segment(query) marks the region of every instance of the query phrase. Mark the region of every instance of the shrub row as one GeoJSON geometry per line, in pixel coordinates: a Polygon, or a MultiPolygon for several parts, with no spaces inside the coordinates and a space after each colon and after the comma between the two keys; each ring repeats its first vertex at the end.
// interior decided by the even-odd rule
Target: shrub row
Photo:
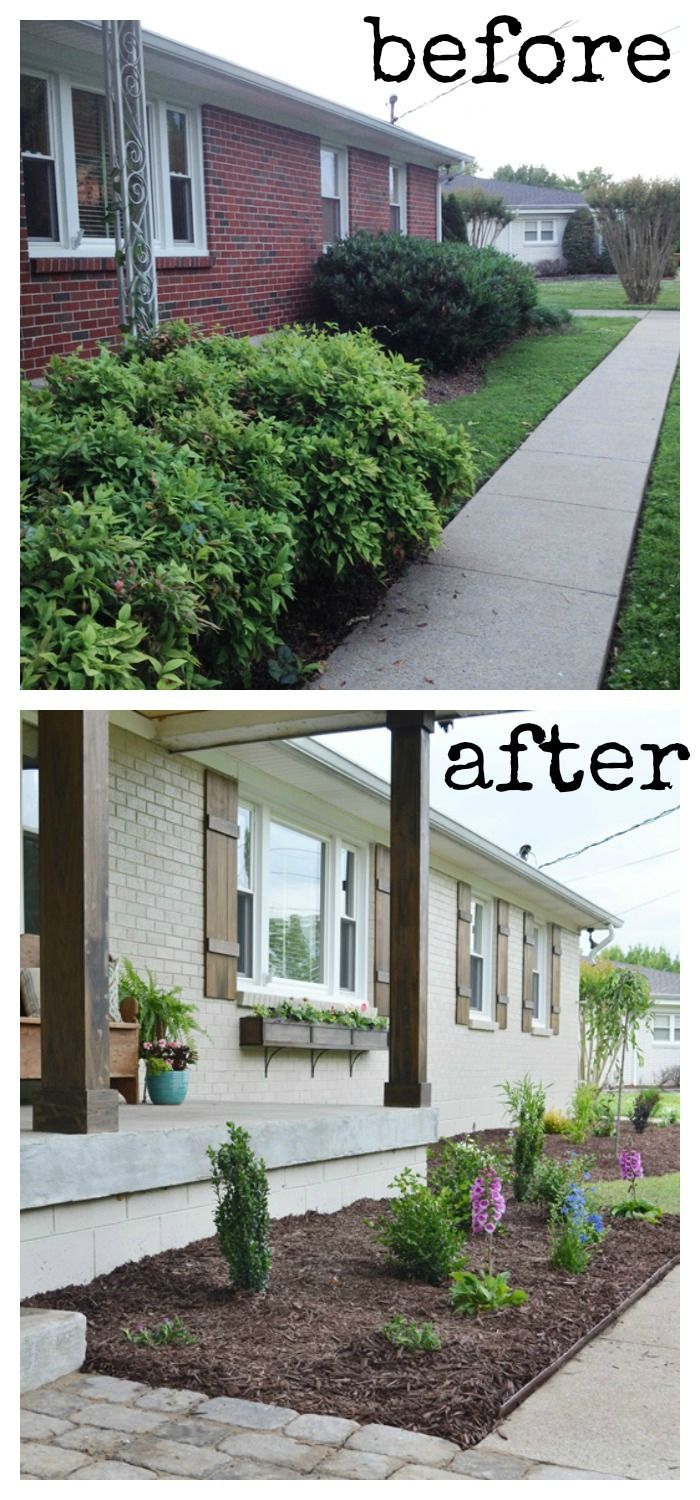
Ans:
{"type": "Polygon", "coordinates": [[[44,388],[22,387],[22,651],[24,688],[111,688],[190,687],[246,684],[255,665],[273,658],[282,638],[285,611],[292,602],[363,570],[381,576],[390,564],[436,543],[448,500],[472,493],[475,473],[464,434],[448,434],[423,399],[421,375],[396,354],[387,355],[370,335],[284,329],[259,346],[223,335],[196,340],[184,324],[173,324],[119,356],[103,351],[95,359],[53,359],[44,388]]]}

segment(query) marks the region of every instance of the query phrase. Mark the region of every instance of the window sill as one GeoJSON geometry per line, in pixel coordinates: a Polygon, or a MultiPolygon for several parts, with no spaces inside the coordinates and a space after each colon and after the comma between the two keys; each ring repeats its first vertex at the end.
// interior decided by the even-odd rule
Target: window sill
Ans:
{"type": "Polygon", "coordinates": [[[530,1035],[538,1037],[550,1037],[554,1035],[551,1027],[536,1025],[538,1024],[533,1024],[530,1035]]]}
{"type": "MultiPolygon", "coordinates": [[[[48,255],[45,249],[38,253],[29,248],[29,256],[32,275],[63,275],[77,273],[106,273],[116,274],[116,265],[113,253],[102,254],[93,250],[82,255],[57,249],[48,255]]],[[[181,270],[202,270],[210,268],[214,262],[209,252],[193,249],[187,253],[156,252],[156,271],[181,270]]]]}
{"type": "Polygon", "coordinates": [[[495,1022],[488,1018],[474,1015],[469,1017],[469,1025],[470,1029],[478,1030],[486,1032],[495,1032],[498,1028],[495,1022]]]}
{"type": "MultiPolygon", "coordinates": [[[[338,1011],[356,1010],[364,1003],[358,998],[339,997],[329,993],[300,995],[291,993],[287,990],[277,990],[270,987],[257,987],[251,983],[237,991],[236,1005],[250,1009],[266,1003],[271,1009],[285,1002],[291,1005],[302,1005],[305,1001],[320,1010],[334,1009],[338,1011]]],[[[367,1004],[365,1013],[370,1017],[378,1014],[376,1008],[367,1004]]]]}

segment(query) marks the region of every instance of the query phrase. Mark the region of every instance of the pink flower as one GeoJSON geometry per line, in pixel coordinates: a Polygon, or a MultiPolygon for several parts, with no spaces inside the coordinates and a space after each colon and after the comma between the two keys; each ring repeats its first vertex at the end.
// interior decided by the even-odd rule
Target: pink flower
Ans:
{"type": "Polygon", "coordinates": [[[472,1229],[474,1233],[484,1232],[489,1235],[493,1234],[505,1210],[505,1200],[503,1196],[501,1181],[491,1169],[482,1177],[478,1177],[473,1184],[471,1194],[472,1218],[472,1229]]]}

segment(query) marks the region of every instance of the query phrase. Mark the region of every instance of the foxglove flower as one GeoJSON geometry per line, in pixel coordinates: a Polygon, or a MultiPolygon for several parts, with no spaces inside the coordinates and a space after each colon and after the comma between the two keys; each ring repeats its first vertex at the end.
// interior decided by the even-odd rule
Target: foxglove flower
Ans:
{"type": "Polygon", "coordinates": [[[621,1151],[619,1158],[620,1177],[624,1180],[633,1183],[642,1178],[644,1174],[641,1154],[638,1150],[630,1149],[621,1151]]]}
{"type": "Polygon", "coordinates": [[[471,1191],[472,1229],[474,1233],[483,1232],[492,1236],[505,1210],[505,1200],[503,1196],[501,1180],[491,1170],[482,1177],[476,1177],[471,1191]]]}

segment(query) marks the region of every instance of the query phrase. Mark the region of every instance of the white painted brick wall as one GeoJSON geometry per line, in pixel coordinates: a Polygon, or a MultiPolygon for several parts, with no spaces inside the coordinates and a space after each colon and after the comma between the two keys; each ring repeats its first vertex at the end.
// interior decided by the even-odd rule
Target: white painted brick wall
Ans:
{"type": "MultiPolygon", "coordinates": [[[[381,1105],[388,1063],[384,1052],[360,1056],[350,1079],[346,1055],[323,1055],[311,1080],[309,1054],[281,1053],[271,1061],[268,1079],[264,1078],[262,1052],[239,1050],[237,1037],[242,1008],[229,1002],[203,999],[203,820],[204,768],[177,756],[168,756],[147,742],[113,726],[110,744],[110,950],[132,959],[138,969],[151,968],[160,984],[181,984],[184,998],[197,1002],[208,1037],[199,1039],[200,1062],[190,1076],[190,1097],[201,1099],[381,1105]]],[[[578,934],[563,932],[560,1036],[548,1037],[522,1034],[520,1018],[522,911],[511,905],[509,961],[510,1010],[507,1030],[481,1032],[455,1025],[456,880],[433,870],[430,896],[429,1075],[443,1133],[504,1123],[497,1083],[529,1073],[550,1085],[548,1100],[553,1106],[563,1106],[575,1086],[577,1063],[578,934]]]]}

